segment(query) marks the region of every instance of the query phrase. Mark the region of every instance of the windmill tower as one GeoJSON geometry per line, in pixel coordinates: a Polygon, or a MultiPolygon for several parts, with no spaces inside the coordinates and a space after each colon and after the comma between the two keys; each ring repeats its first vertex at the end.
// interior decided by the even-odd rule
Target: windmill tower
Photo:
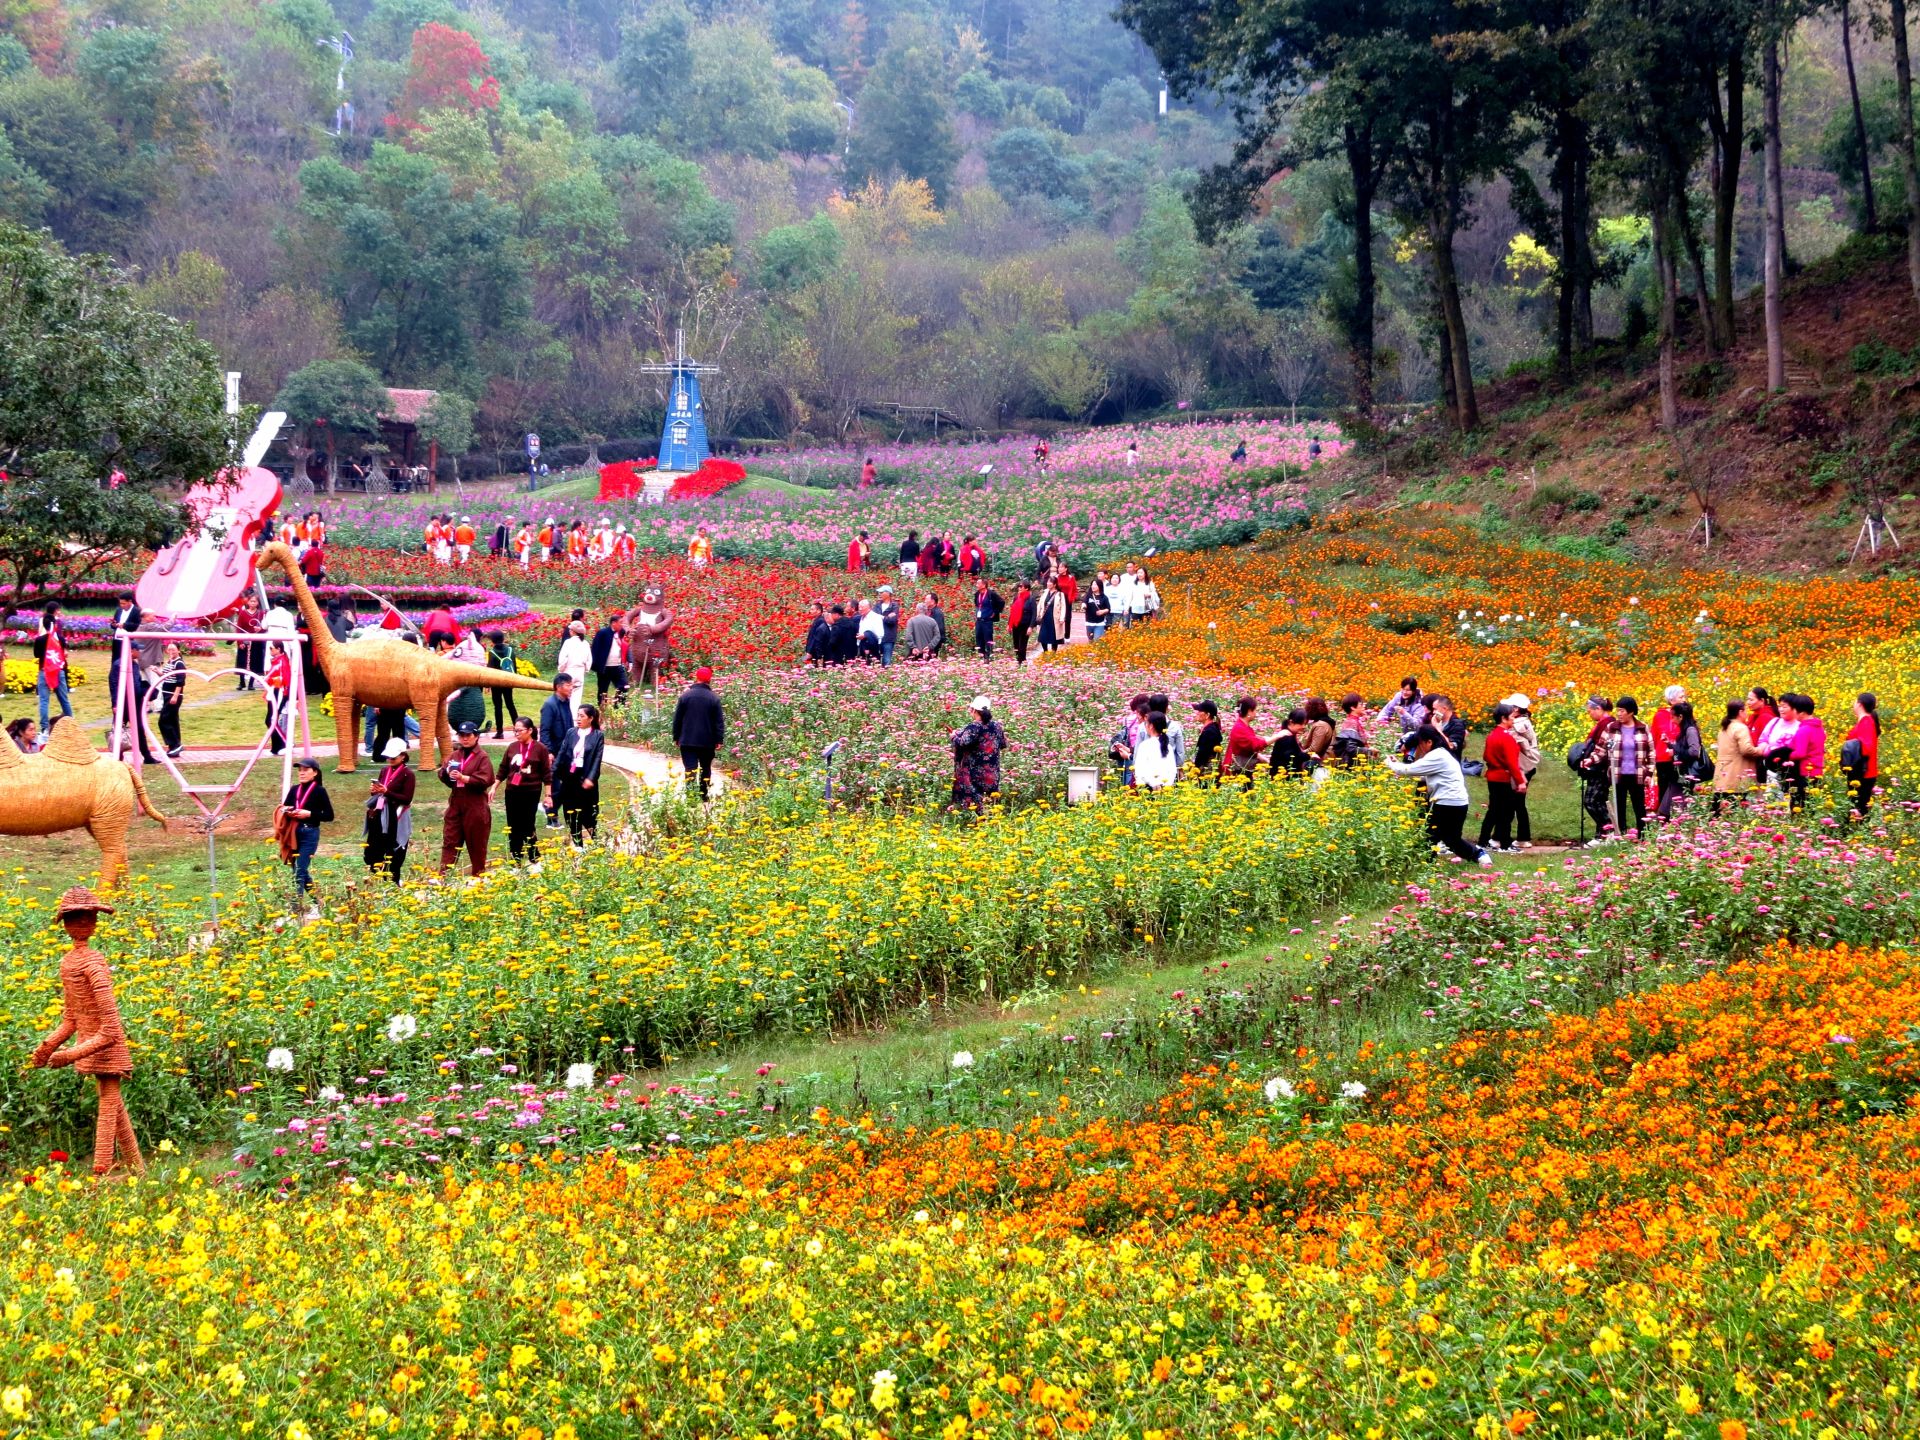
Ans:
{"type": "Polygon", "coordinates": [[[658,473],[673,475],[695,471],[710,454],[700,379],[702,375],[717,373],[717,367],[694,361],[686,357],[683,329],[676,328],[674,359],[670,362],[639,367],[642,372],[670,376],[666,412],[658,453],[658,473]]]}

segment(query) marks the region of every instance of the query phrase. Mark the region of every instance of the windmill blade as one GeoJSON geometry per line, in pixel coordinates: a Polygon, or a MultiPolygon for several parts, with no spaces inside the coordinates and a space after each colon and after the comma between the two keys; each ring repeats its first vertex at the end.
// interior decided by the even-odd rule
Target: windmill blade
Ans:
{"type": "Polygon", "coordinates": [[[242,452],[242,466],[251,470],[259,465],[287,419],[286,412],[271,411],[262,415],[256,428],[242,452]]]}

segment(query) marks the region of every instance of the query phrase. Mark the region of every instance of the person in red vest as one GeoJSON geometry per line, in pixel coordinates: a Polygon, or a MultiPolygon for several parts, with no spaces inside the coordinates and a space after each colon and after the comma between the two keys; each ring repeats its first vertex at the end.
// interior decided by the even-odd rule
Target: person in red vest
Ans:
{"type": "Polygon", "coordinates": [[[861,573],[867,569],[870,558],[869,532],[863,530],[848,544],[847,569],[849,573],[861,573]]]}
{"type": "Polygon", "coordinates": [[[447,607],[443,605],[429,614],[422,630],[430,644],[433,637],[443,633],[456,643],[461,637],[461,628],[447,607]]]}
{"type": "Polygon", "coordinates": [[[865,461],[862,467],[860,479],[860,488],[870,488],[877,483],[877,469],[874,460],[870,455],[865,461]]]}

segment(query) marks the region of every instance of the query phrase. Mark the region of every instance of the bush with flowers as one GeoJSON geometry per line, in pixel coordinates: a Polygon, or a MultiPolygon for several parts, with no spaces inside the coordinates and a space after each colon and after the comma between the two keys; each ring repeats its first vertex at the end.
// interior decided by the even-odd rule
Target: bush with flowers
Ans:
{"type": "MultiPolygon", "coordinates": [[[[36,694],[41,665],[31,658],[9,658],[4,661],[3,674],[4,685],[0,687],[0,693],[25,695],[36,694]]],[[[69,662],[65,675],[70,685],[87,683],[88,673],[85,667],[69,662]]]]}
{"type": "MultiPolygon", "coordinates": [[[[1229,722],[1241,691],[1235,680],[1177,672],[1092,666],[1011,665],[967,658],[891,666],[753,667],[717,676],[714,685],[728,709],[728,759],[751,785],[823,783],[822,748],[832,741],[845,742],[832,761],[834,798],[847,807],[937,805],[949,798],[953,768],[949,737],[966,722],[972,698],[985,694],[1008,738],[1001,769],[1002,796],[1012,805],[1063,799],[1068,765],[1107,766],[1107,750],[1135,694],[1165,691],[1171,696],[1171,718],[1182,723],[1189,752],[1198,740],[1191,702],[1214,699],[1229,722]]],[[[664,749],[670,746],[670,714],[628,707],[614,716],[610,733],[664,749]]]]}
{"type": "Polygon", "coordinates": [[[1281,1067],[1203,1071],[1131,1121],[1066,1105],[1021,1129],[893,1129],[822,1115],[817,1134],[574,1164],[533,1143],[467,1175],[272,1197],[222,1185],[163,1153],[150,1179],[98,1188],[50,1163],[6,1188],[0,1373],[8,1422],[26,1430],[180,1436],[465,1433],[572,1440],[606,1433],[885,1436],[1306,1434],[1427,1440],[1675,1434],[1707,1440],[1910,1432],[1920,1409],[1914,1286],[1920,1279],[1917,968],[1909,956],[1845,950],[1784,952],[1537,1031],[1485,1034],[1416,1053],[1289,1057],[1281,1067]]]}
{"type": "MultiPolygon", "coordinates": [[[[1111,795],[1095,805],[1002,812],[977,821],[912,814],[777,821],[765,804],[745,798],[722,807],[707,826],[630,856],[604,848],[550,860],[539,875],[496,869],[473,889],[411,888],[399,895],[336,892],[291,948],[283,930],[285,876],[248,878],[212,945],[189,945],[190,906],[135,907],[104,928],[137,1061],[128,1101],[149,1127],[191,1135],[226,1091],[262,1078],[268,1052],[284,1046],[296,1060],[290,1083],[341,1086],[378,1068],[417,1087],[444,1060],[486,1045],[533,1076],[576,1062],[631,1069],[668,1051],[768,1034],[819,1035],[882,1022],[928,995],[1002,995],[1047,970],[1095,967],[1146,944],[1199,949],[1409,870],[1425,848],[1405,787],[1364,772],[1319,786],[1185,787],[1165,795],[1111,795]],[[416,1017],[419,1036],[392,1037],[392,1015],[416,1017]]],[[[0,900],[0,935],[18,959],[0,978],[0,1023],[27,1049],[59,1011],[58,935],[46,925],[49,896],[18,891],[0,900]]],[[[77,1123],[79,1096],[52,1071],[0,1074],[0,1106],[32,1130],[77,1123]]]]}

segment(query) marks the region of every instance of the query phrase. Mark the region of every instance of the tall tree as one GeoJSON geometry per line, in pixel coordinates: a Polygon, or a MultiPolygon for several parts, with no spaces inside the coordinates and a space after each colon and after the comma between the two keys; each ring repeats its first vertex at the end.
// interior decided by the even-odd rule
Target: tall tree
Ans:
{"type": "Polygon", "coordinates": [[[1374,208],[1399,135],[1393,98],[1398,76],[1379,65],[1376,51],[1361,42],[1387,23],[1390,0],[1128,0],[1122,0],[1115,14],[1153,49],[1175,94],[1185,98],[1210,89],[1229,96],[1239,134],[1233,160],[1205,175],[1193,194],[1195,217],[1207,239],[1244,214],[1256,192],[1279,167],[1317,149],[1340,155],[1346,163],[1351,196],[1353,292],[1337,317],[1347,335],[1353,404],[1363,414],[1372,410],[1377,286],[1374,263],[1374,208]]]}
{"type": "Polygon", "coordinates": [[[1889,0],[1889,21],[1894,51],[1897,95],[1898,150],[1903,173],[1907,210],[1907,239],[1910,279],[1916,302],[1920,302],[1920,165],[1916,158],[1912,73],[1909,53],[1907,7],[1906,0],[1889,0]]]}
{"type": "Polygon", "coordinates": [[[903,43],[890,46],[880,57],[863,88],[846,161],[846,178],[850,184],[898,175],[927,182],[937,204],[945,205],[960,157],[960,150],[943,97],[947,89],[938,55],[924,44],[903,43]]]}
{"type": "Polygon", "coordinates": [[[1862,213],[1865,231],[1870,234],[1879,230],[1872,179],[1871,150],[1861,99],[1851,40],[1851,17],[1849,0],[1839,0],[1838,9],[1844,61],[1856,144],[1859,148],[1863,203],[1862,213]]]}
{"type": "Polygon", "coordinates": [[[1783,36],[1772,27],[1764,40],[1763,71],[1763,162],[1765,167],[1766,197],[1763,256],[1763,303],[1768,389],[1781,392],[1787,388],[1782,314],[1785,258],[1784,247],[1784,197],[1780,115],[1783,36]]]}
{"type": "Polygon", "coordinates": [[[1703,149],[1711,87],[1698,83],[1699,14],[1693,0],[1593,0],[1595,30],[1609,38],[1597,51],[1592,106],[1621,140],[1623,172],[1652,223],[1653,261],[1659,292],[1659,386],[1662,426],[1671,434],[1678,426],[1677,365],[1677,257],[1681,243],[1680,208],[1685,202],[1686,183],[1703,149]]]}
{"type": "Polygon", "coordinates": [[[428,158],[379,142],[362,173],[328,156],[301,167],[302,211],[310,223],[296,238],[328,281],[341,306],[351,340],[395,383],[415,382],[475,362],[483,344],[521,339],[529,309],[528,274],[510,209],[483,194],[457,197],[448,176],[428,158]]]}
{"type": "Polygon", "coordinates": [[[72,257],[46,234],[0,222],[0,473],[0,562],[11,582],[0,610],[12,610],[42,583],[58,587],[81,579],[127,551],[156,547],[188,522],[174,495],[187,483],[211,477],[233,460],[234,434],[226,417],[218,357],[187,325],[142,306],[125,280],[102,257],[72,257]]]}

